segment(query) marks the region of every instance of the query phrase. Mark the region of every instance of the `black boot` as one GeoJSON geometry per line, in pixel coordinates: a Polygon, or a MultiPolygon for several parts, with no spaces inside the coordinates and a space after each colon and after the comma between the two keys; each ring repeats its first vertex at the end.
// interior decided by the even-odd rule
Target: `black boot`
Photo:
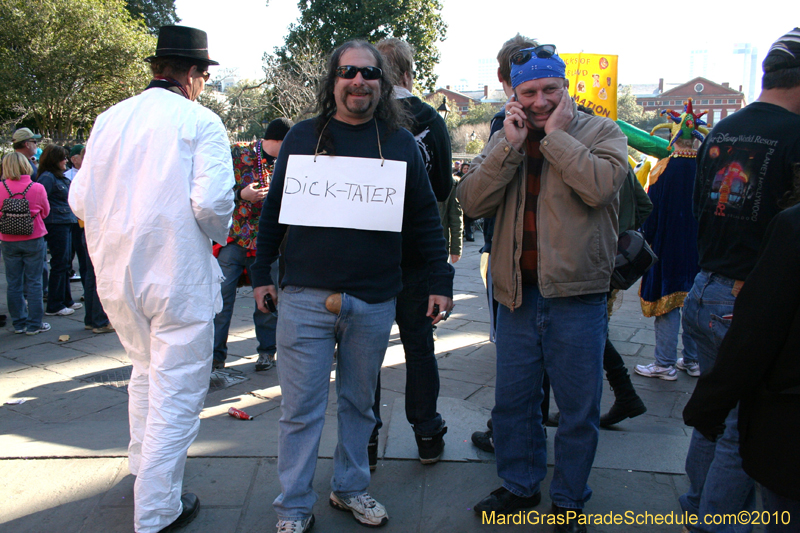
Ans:
{"type": "Polygon", "coordinates": [[[600,427],[607,427],[618,423],[623,420],[641,415],[647,411],[646,407],[641,399],[637,394],[632,384],[629,374],[622,358],[611,342],[607,338],[604,354],[603,366],[609,383],[616,400],[608,412],[600,417],[600,427]]]}

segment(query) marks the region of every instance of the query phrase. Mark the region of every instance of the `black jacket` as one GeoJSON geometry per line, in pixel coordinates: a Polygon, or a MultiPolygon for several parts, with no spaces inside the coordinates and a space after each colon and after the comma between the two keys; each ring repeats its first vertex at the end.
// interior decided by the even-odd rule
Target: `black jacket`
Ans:
{"type": "Polygon", "coordinates": [[[42,184],[46,190],[51,209],[48,217],[44,219],[45,224],[62,224],[77,223],[78,219],[73,213],[68,203],[69,188],[71,183],[69,179],[63,176],[57,176],[47,170],[38,177],[38,183],[42,184]]]}
{"type": "Polygon", "coordinates": [[[713,428],[721,425],[731,409],[740,401],[739,415],[740,451],[744,469],[752,478],[782,496],[800,500],[800,455],[796,452],[800,439],[800,204],[778,214],[769,225],[759,258],[736,300],[731,326],[723,341],[713,369],[699,380],[693,395],[684,411],[684,421],[705,433],[713,433],[713,428]]]}

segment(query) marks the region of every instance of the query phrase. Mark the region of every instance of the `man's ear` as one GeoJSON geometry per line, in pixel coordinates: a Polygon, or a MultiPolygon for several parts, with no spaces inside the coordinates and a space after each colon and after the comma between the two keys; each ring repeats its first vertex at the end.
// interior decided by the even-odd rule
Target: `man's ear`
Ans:
{"type": "Polygon", "coordinates": [[[505,79],[504,81],[503,77],[502,77],[500,68],[498,66],[497,73],[497,78],[500,83],[504,83],[505,79]]]}
{"type": "Polygon", "coordinates": [[[564,79],[564,88],[568,89],[569,87],[569,79],[565,78],[564,79]]]}

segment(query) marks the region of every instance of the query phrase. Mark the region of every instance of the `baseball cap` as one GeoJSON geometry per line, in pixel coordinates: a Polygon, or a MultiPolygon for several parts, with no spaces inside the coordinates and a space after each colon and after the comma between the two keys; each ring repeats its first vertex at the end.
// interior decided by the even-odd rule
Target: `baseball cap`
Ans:
{"type": "Polygon", "coordinates": [[[42,136],[38,134],[34,134],[29,128],[20,128],[14,132],[12,137],[13,143],[16,143],[32,139],[40,139],[42,136]]]}

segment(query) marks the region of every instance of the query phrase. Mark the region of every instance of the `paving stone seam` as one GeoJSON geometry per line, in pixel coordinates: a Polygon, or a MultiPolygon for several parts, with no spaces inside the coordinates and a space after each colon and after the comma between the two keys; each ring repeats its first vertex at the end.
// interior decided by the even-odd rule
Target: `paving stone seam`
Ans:
{"type": "Polygon", "coordinates": [[[244,500],[244,504],[240,507],[241,511],[240,511],[235,530],[233,531],[240,532],[244,526],[244,521],[249,511],[250,503],[252,499],[251,497],[255,489],[257,477],[263,465],[263,459],[259,459],[256,464],[256,468],[253,469],[250,482],[247,493],[244,500]]]}

